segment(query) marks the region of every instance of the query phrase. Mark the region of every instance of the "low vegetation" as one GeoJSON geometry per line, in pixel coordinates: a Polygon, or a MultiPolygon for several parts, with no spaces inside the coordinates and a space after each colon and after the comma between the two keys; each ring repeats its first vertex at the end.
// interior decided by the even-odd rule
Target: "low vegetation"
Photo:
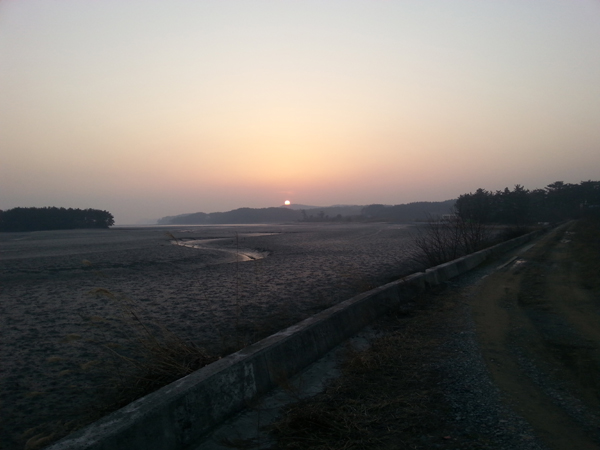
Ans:
{"type": "Polygon", "coordinates": [[[598,275],[600,272],[600,212],[588,215],[578,222],[575,228],[575,233],[580,234],[574,242],[575,249],[574,253],[579,264],[579,274],[583,286],[592,291],[595,295],[600,297],[600,278],[598,275]]]}
{"type": "Polygon", "coordinates": [[[478,222],[464,220],[456,215],[447,220],[441,221],[430,219],[426,225],[418,227],[414,239],[414,246],[411,257],[418,265],[425,267],[432,267],[482,249],[492,243],[495,232],[494,228],[478,222]]]}
{"type": "Polygon", "coordinates": [[[431,292],[420,297],[414,310],[409,314],[397,312],[378,322],[377,329],[386,334],[374,341],[368,349],[359,351],[349,348],[343,367],[343,375],[331,383],[322,394],[291,405],[280,420],[271,426],[271,432],[277,440],[276,448],[291,450],[310,448],[323,450],[336,449],[363,449],[436,448],[443,444],[443,448],[453,448],[447,418],[449,406],[445,400],[441,379],[442,375],[435,364],[423,364],[444,357],[441,345],[444,334],[439,332],[447,327],[447,309],[454,306],[452,299],[431,292]]]}
{"type": "Polygon", "coordinates": [[[108,228],[114,224],[114,217],[107,211],[92,209],[81,210],[81,209],[49,207],[39,208],[23,208],[19,207],[0,212],[0,231],[10,232],[21,231],[57,230],[95,228],[108,228]]]}
{"type": "Polygon", "coordinates": [[[600,214],[600,182],[588,181],[578,185],[559,182],[552,183],[544,189],[529,191],[517,184],[512,191],[507,188],[502,191],[490,192],[479,188],[475,193],[463,194],[455,202],[453,214],[435,217],[429,216],[427,224],[418,228],[414,240],[415,246],[411,256],[414,261],[423,266],[430,267],[449,261],[492,245],[524,234],[543,223],[554,223],[566,220],[592,216],[600,214]]]}
{"type": "Polygon", "coordinates": [[[203,348],[178,336],[160,324],[142,320],[136,309],[134,302],[126,297],[98,287],[89,294],[106,298],[120,305],[122,317],[113,319],[117,321],[118,329],[122,330],[129,343],[125,350],[105,342],[100,343],[110,357],[106,360],[110,381],[106,384],[107,390],[105,397],[111,400],[104,405],[100,405],[95,414],[100,415],[117,409],[178,379],[184,377],[219,358],[210,354],[203,348]]]}

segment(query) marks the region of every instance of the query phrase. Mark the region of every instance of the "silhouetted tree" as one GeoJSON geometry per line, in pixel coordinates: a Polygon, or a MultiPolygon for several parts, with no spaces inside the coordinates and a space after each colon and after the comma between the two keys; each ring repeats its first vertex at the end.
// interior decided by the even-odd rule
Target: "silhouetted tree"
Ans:
{"type": "Polygon", "coordinates": [[[529,191],[520,185],[516,185],[512,191],[507,188],[492,194],[482,189],[478,189],[475,194],[471,193],[460,196],[456,203],[456,212],[461,219],[467,221],[479,221],[483,223],[492,223],[509,224],[519,226],[534,222],[555,222],[579,217],[587,210],[596,208],[600,203],[600,181],[586,181],[579,184],[567,184],[561,181],[557,181],[548,185],[545,189],[538,189],[529,191]]]}
{"type": "Polygon", "coordinates": [[[479,223],[487,223],[491,221],[493,216],[494,201],[492,193],[480,188],[473,195],[472,193],[460,195],[455,204],[455,210],[457,215],[464,220],[479,223]]]}
{"type": "Polygon", "coordinates": [[[522,186],[517,184],[512,192],[507,188],[503,191],[498,193],[496,197],[497,201],[496,204],[498,222],[520,226],[529,222],[529,204],[528,191],[522,186]]]}
{"type": "Polygon", "coordinates": [[[69,208],[69,209],[53,207],[35,208],[21,208],[19,207],[4,211],[0,215],[0,231],[31,231],[88,228],[107,228],[114,225],[114,218],[109,212],[100,210],[90,209],[85,210],[69,208]]]}

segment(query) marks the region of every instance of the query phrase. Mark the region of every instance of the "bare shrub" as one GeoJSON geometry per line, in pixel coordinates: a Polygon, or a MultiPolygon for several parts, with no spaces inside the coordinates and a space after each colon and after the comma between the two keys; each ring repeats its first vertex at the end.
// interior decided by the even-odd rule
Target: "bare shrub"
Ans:
{"type": "Polygon", "coordinates": [[[446,220],[437,220],[433,217],[429,217],[426,225],[417,228],[417,232],[414,238],[414,246],[411,257],[417,263],[428,267],[435,266],[479,250],[490,244],[492,237],[491,228],[479,222],[465,220],[458,217],[452,217],[446,220]]]}

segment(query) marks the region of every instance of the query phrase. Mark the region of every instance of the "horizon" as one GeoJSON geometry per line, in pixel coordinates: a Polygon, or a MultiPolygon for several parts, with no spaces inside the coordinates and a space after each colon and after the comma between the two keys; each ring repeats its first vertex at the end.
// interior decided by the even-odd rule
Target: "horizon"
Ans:
{"type": "MultiPolygon", "coordinates": [[[[182,213],[174,215],[164,216],[157,220],[173,217],[191,215],[199,213],[208,214],[219,214],[234,211],[241,209],[259,209],[280,208],[293,209],[299,211],[303,209],[309,210],[318,209],[343,208],[363,207],[375,204],[366,204],[362,205],[356,204],[336,204],[325,206],[306,205],[299,203],[297,204],[292,203],[288,204],[284,204],[276,206],[271,206],[252,208],[244,206],[225,211],[213,211],[209,212],[201,211],[197,211],[189,213],[182,213]]],[[[424,201],[410,202],[402,204],[385,204],[382,206],[390,207],[407,204],[418,203],[443,203],[456,200],[457,199],[448,199],[440,202],[432,201],[434,202],[424,201]]],[[[140,223],[139,224],[150,225],[153,223],[140,223]]],[[[134,224],[115,224],[118,225],[136,225],[134,224]]]]}
{"type": "Polygon", "coordinates": [[[293,204],[399,204],[453,199],[480,188],[493,192],[519,184],[533,191],[559,180],[569,183],[600,179],[600,3],[590,0],[563,1],[503,0],[410,1],[308,0],[304,2],[149,0],[91,2],[76,0],[6,0],[0,3],[0,149],[0,209],[48,206],[101,209],[113,213],[117,225],[148,223],[166,216],[282,205],[287,199],[293,204]]]}

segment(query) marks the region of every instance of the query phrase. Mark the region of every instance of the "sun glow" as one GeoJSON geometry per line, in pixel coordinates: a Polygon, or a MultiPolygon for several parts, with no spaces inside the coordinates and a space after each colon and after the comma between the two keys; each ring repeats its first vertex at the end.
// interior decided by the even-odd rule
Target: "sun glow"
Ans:
{"type": "Polygon", "coordinates": [[[285,200],[284,204],[287,206],[288,206],[292,203],[288,200],[285,200]]]}

